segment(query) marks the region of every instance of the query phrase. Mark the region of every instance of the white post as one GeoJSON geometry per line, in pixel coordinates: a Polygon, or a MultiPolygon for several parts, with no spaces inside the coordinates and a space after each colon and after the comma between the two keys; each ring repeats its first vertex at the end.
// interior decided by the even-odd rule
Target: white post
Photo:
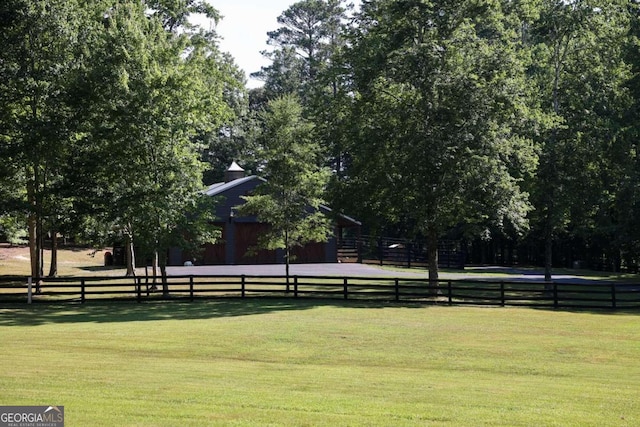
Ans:
{"type": "Polygon", "coordinates": [[[28,280],[28,304],[32,304],[32,277],[29,277],[28,280]]]}

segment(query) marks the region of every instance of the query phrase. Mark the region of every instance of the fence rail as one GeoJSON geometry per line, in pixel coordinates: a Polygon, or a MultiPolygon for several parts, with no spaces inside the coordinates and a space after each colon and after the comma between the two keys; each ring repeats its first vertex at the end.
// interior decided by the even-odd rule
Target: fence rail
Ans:
{"type": "MultiPolygon", "coordinates": [[[[344,262],[358,262],[375,263],[381,265],[407,266],[409,268],[420,265],[426,266],[428,261],[427,250],[428,245],[422,240],[413,240],[364,235],[359,237],[343,238],[338,239],[338,257],[344,262]]],[[[465,256],[458,241],[440,241],[438,248],[438,265],[443,268],[455,268],[460,269],[464,268],[465,256]]]]}
{"type": "Polygon", "coordinates": [[[69,302],[84,303],[88,301],[103,300],[132,301],[142,302],[167,298],[189,300],[232,297],[241,298],[269,297],[334,299],[453,305],[512,306],[572,309],[618,309],[631,310],[640,309],[640,285],[629,285],[612,283],[592,284],[514,281],[440,280],[437,285],[421,278],[379,278],[316,276],[291,276],[288,284],[284,276],[219,276],[215,275],[199,276],[168,276],[165,288],[159,278],[145,277],[128,278],[118,277],[82,277],[47,279],[38,287],[27,277],[0,277],[0,303],[54,303],[69,302]]]}

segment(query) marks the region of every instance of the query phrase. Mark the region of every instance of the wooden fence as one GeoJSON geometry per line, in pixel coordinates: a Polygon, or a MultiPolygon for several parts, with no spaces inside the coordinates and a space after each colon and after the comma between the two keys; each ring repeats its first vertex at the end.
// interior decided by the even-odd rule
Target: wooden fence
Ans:
{"type": "MultiPolygon", "coordinates": [[[[413,266],[427,266],[427,244],[421,240],[412,240],[395,238],[368,236],[364,235],[356,238],[338,238],[338,258],[343,262],[362,262],[383,265],[405,266],[409,268],[413,266]]],[[[438,265],[442,268],[449,268],[464,269],[465,257],[459,241],[440,241],[438,248],[438,265]]]]}
{"type": "Polygon", "coordinates": [[[99,300],[136,301],[140,303],[164,298],[189,300],[232,297],[239,298],[271,297],[301,299],[306,298],[450,305],[509,306],[571,309],[612,309],[635,310],[640,309],[640,285],[630,285],[610,283],[594,284],[511,281],[442,280],[435,286],[426,279],[412,278],[377,278],[314,276],[291,276],[288,285],[284,276],[169,276],[165,290],[157,277],[155,285],[150,277],[125,278],[103,277],[81,277],[48,279],[38,288],[26,277],[0,277],[0,304],[49,303],[73,302],[80,303],[99,300]]]}

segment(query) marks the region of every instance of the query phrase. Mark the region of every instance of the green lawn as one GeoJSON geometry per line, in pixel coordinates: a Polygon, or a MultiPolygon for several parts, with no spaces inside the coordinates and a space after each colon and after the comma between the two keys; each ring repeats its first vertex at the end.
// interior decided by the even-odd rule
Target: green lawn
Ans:
{"type": "Polygon", "coordinates": [[[0,340],[2,347],[0,370],[0,405],[64,405],[67,426],[165,426],[254,425],[311,426],[323,425],[536,426],[640,426],[640,319],[634,313],[572,312],[523,309],[379,305],[333,302],[266,299],[198,301],[194,302],[123,303],[0,308],[0,340]]]}

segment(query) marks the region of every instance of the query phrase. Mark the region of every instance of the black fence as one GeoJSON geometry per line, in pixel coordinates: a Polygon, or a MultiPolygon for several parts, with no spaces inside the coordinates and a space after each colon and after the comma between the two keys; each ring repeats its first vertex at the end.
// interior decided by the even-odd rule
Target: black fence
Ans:
{"type": "Polygon", "coordinates": [[[26,277],[0,277],[0,304],[49,303],[84,303],[90,301],[133,301],[142,302],[164,299],[193,300],[211,298],[253,298],[260,297],[333,299],[363,301],[453,305],[516,306],[567,309],[614,309],[633,310],[640,309],[640,285],[630,285],[610,283],[593,284],[533,282],[458,280],[441,280],[436,284],[420,278],[377,278],[314,276],[291,276],[288,284],[285,276],[171,276],[164,287],[159,278],[143,277],[134,278],[94,277],[83,277],[48,279],[38,287],[26,277]]]}
{"type": "MultiPolygon", "coordinates": [[[[422,240],[414,240],[369,236],[362,236],[357,238],[342,238],[338,240],[338,257],[343,261],[374,263],[380,265],[390,265],[411,267],[416,266],[426,266],[428,261],[427,254],[427,244],[422,240]]],[[[438,267],[464,269],[466,255],[459,241],[441,241],[438,246],[438,267]]]]}

